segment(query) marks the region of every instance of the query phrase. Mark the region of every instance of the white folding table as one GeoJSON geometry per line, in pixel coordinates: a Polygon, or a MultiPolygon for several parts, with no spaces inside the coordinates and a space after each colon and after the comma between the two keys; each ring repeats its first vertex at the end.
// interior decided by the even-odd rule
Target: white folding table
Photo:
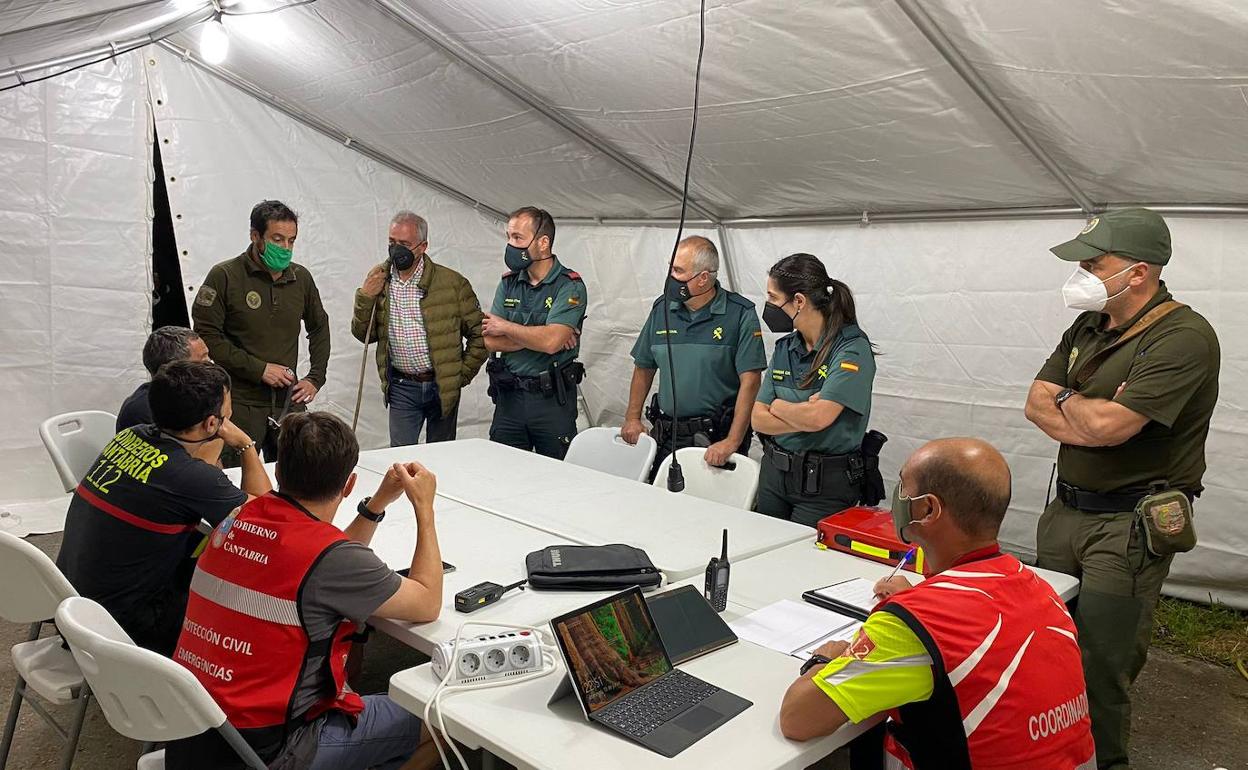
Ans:
{"type": "MultiPolygon", "coordinates": [[[[438,702],[449,734],[467,747],[483,749],[523,770],[530,768],[545,770],[630,770],[653,767],[694,770],[721,767],[737,770],[796,770],[807,767],[838,748],[874,724],[874,720],[858,725],[848,725],[824,738],[801,743],[783,738],[778,721],[780,704],[789,684],[799,675],[799,660],[743,641],[681,665],[682,670],[752,701],[752,706],[674,758],[668,760],[586,719],[573,695],[547,706],[548,698],[565,672],[561,662],[556,672],[537,680],[484,690],[449,693],[438,702]]],[[[421,715],[437,684],[428,664],[396,673],[390,680],[389,697],[411,712],[421,715]]],[[[728,618],[746,610],[729,606],[728,618]]]]}
{"type": "Polygon", "coordinates": [[[416,460],[428,467],[438,477],[438,494],[509,520],[545,531],[572,544],[597,545],[623,542],[644,549],[658,569],[672,582],[703,572],[710,557],[719,553],[722,528],[730,529],[730,559],[741,560],[795,542],[814,538],[811,528],[689,495],[670,493],[664,489],[563,462],[479,438],[361,452],[359,466],[383,473],[393,462],[416,460]]]}

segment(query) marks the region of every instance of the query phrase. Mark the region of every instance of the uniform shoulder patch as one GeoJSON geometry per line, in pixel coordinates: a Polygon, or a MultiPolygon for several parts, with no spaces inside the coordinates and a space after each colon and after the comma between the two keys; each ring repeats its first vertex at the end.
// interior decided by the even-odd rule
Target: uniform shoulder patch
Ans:
{"type": "Polygon", "coordinates": [[[864,627],[859,629],[852,643],[843,655],[858,660],[865,660],[875,650],[876,646],[875,642],[870,637],[864,627]]]}
{"type": "Polygon", "coordinates": [[[578,272],[571,270],[567,270],[566,275],[571,279],[575,281],[583,282],[582,278],[578,272]]]}
{"type": "Polygon", "coordinates": [[[195,299],[195,304],[204,307],[209,307],[213,305],[217,296],[217,291],[209,286],[205,285],[200,288],[195,299]]]}

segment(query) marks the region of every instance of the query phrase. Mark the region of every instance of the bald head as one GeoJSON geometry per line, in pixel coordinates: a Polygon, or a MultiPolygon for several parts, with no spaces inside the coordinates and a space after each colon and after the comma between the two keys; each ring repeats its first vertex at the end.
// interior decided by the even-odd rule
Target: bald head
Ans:
{"type": "Polygon", "coordinates": [[[961,531],[971,536],[995,538],[1008,508],[1011,496],[1011,475],[1008,465],[1002,455],[987,442],[972,438],[947,438],[929,442],[916,451],[906,463],[907,494],[930,494],[939,498],[961,531]]]}
{"type": "Polygon", "coordinates": [[[715,245],[707,238],[700,236],[691,236],[680,240],[677,251],[677,260],[683,263],[691,275],[704,272],[716,273],[719,268],[719,256],[715,245]]]}

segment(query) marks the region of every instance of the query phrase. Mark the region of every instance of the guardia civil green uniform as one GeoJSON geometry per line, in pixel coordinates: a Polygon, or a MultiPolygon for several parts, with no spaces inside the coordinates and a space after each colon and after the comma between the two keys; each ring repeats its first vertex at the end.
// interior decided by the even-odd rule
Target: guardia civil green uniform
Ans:
{"type": "Polygon", "coordinates": [[[584,370],[576,360],[579,354],[579,335],[584,321],[588,299],[585,284],[577,273],[568,269],[552,256],[552,268],[535,286],[530,283],[527,269],[505,273],[498,286],[490,313],[524,326],[565,325],[577,331],[577,342],[573,348],[552,354],[527,349],[496,354],[487,365],[491,395],[496,402],[490,431],[490,440],[561,459],[576,432],[577,388],[584,370]]]}
{"type": "MultiPolygon", "coordinates": [[[[1091,398],[1110,399],[1149,419],[1137,435],[1116,446],[1087,447],[1062,444],[1058,452],[1058,495],[1046,509],[1037,526],[1037,565],[1081,577],[1081,589],[1074,612],[1084,664],[1098,766],[1119,769],[1129,767],[1130,703],[1128,689],[1144,665],[1151,636],[1154,609],[1173,556],[1152,554],[1147,548],[1141,522],[1133,511],[1152,483],[1162,480],[1193,498],[1201,493],[1205,466],[1204,445],[1217,396],[1220,350],[1217,336],[1205,318],[1187,306],[1174,310],[1114,350],[1098,357],[1149,312],[1172,299],[1164,284],[1134,318],[1110,329],[1106,313],[1084,311],[1071,326],[1036,377],[1091,398]]],[[[1091,260],[1105,253],[1159,265],[1166,264],[1171,254],[1169,232],[1160,216],[1137,208],[1110,212],[1092,220],[1077,239],[1053,248],[1055,254],[1069,261],[1091,260]]]]}
{"type": "MultiPolygon", "coordinates": [[[[674,430],[676,448],[694,446],[696,433],[703,432],[711,442],[722,440],[729,434],[742,373],[764,370],[767,363],[755,304],[739,294],[723,289],[717,280],[714,299],[701,308],[691,311],[684,302],[661,297],[655,301],[631,352],[635,364],[639,369],[658,370],[657,414],[652,409],[647,415],[656,428],[652,434],[659,443],[653,471],[673,448],[670,431],[674,430]],[[676,371],[674,395],[667,346],[669,338],[672,345],[672,360],[676,371]],[[670,324],[665,324],[665,301],[666,309],[670,324]]],[[[750,444],[749,430],[737,451],[746,454],[750,444]]]]}
{"type": "Polygon", "coordinates": [[[816,362],[818,346],[809,351],[801,334],[795,331],[777,341],[769,368],[764,374],[757,401],[769,405],[776,399],[805,404],[817,392],[822,400],[839,403],[845,408],[833,423],[821,431],[787,433],[764,439],[764,454],[755,511],[812,526],[825,517],[856,504],[860,498],[860,483],[850,479],[851,458],[861,458],[860,450],[868,427],[876,365],[870,341],[856,324],[846,325],[837,331],[831,351],[808,386],[801,385],[816,362]]]}
{"type": "MultiPolygon", "coordinates": [[[[305,410],[305,405],[288,403],[289,388],[271,388],[260,381],[267,363],[276,363],[298,372],[300,324],[306,328],[309,341],[310,370],[295,379],[307,379],[319,389],[324,386],[331,345],[328,317],[311,274],[305,266],[292,262],[276,278],[252,257],[251,247],[241,255],[211,267],[192,305],[193,328],[206,343],[210,357],[228,371],[232,379],[232,421],[264,449],[265,458],[275,460],[276,432],[270,429],[269,418],[279,419],[284,413],[305,410]]],[[[230,452],[222,455],[226,464],[235,459],[230,452]]]]}

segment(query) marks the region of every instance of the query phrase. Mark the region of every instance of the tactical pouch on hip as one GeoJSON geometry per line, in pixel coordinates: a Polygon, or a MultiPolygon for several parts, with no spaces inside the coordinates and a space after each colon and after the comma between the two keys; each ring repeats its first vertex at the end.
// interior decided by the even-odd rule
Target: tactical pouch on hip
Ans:
{"type": "Polygon", "coordinates": [[[1182,491],[1170,488],[1163,482],[1155,484],[1152,492],[1139,500],[1135,508],[1135,514],[1142,523],[1148,551],[1157,557],[1190,551],[1196,545],[1196,536],[1193,523],[1193,510],[1190,498],[1182,491]]]}

